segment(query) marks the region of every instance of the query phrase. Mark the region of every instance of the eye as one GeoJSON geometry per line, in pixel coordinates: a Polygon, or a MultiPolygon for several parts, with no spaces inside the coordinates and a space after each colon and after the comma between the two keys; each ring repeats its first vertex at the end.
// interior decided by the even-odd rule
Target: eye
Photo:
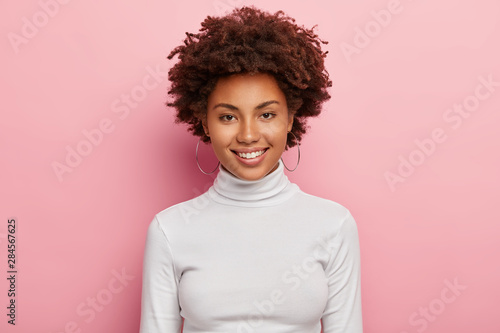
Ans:
{"type": "Polygon", "coordinates": [[[273,113],[268,112],[261,115],[261,117],[265,119],[270,119],[274,117],[276,115],[273,113]]]}
{"type": "Polygon", "coordinates": [[[223,121],[230,121],[234,120],[235,117],[232,115],[222,115],[224,116],[220,116],[219,119],[221,119],[223,121]]]}

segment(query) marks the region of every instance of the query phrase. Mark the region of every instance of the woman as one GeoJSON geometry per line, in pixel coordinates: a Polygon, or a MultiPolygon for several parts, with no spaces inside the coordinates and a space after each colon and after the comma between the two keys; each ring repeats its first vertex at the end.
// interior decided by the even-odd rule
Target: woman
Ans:
{"type": "Polygon", "coordinates": [[[306,118],[320,114],[322,103],[330,98],[326,90],[331,84],[323,62],[326,53],[321,51],[321,41],[312,30],[297,26],[294,20],[280,12],[270,14],[251,7],[243,7],[224,17],[206,17],[199,34],[188,34],[184,44],[174,49],[168,58],[178,55],[179,60],[168,73],[172,84],[169,93],[175,98],[168,105],[177,109],[177,122],[189,123],[189,129],[204,142],[210,142],[219,161],[219,172],[212,187],[199,197],[173,206],[157,214],[148,229],[144,260],[141,333],[180,332],[183,325],[183,333],[202,332],[320,332],[322,325],[325,333],[362,333],[359,248],[356,224],[349,211],[338,203],[304,193],[286,177],[281,156],[285,148],[298,146],[306,128],[306,118]]]}

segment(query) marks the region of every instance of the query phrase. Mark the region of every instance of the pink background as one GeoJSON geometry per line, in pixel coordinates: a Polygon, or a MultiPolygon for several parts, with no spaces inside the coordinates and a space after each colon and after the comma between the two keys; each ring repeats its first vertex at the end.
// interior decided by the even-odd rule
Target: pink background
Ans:
{"type": "MultiPolygon", "coordinates": [[[[463,332],[500,333],[500,261],[500,199],[500,87],[497,82],[485,87],[481,80],[500,82],[500,3],[494,0],[440,1],[273,1],[218,0],[200,1],[85,1],[27,0],[4,2],[0,11],[1,42],[1,93],[0,150],[2,158],[0,178],[0,277],[0,330],[12,332],[139,332],[143,245],[147,227],[156,212],[206,191],[213,178],[199,173],[194,160],[195,140],[182,126],[173,124],[173,113],[164,107],[168,82],[163,74],[172,64],[164,58],[172,48],[180,44],[186,31],[196,32],[205,15],[216,15],[236,5],[249,4],[272,11],[282,9],[307,27],[317,24],[319,36],[328,41],[327,67],[333,79],[332,100],[326,104],[321,118],[310,120],[311,128],[301,147],[302,158],[299,168],[288,177],[308,193],[334,200],[349,208],[358,223],[362,256],[362,291],[365,333],[463,332]],[[18,271],[17,326],[7,325],[6,234],[9,217],[17,218],[18,271]],[[83,157],[67,161],[68,149],[81,150],[83,157]],[[53,165],[66,165],[66,170],[57,176],[53,165]],[[452,109],[465,103],[463,116],[452,109]],[[85,134],[94,136],[92,145],[85,134]],[[156,78],[149,72],[160,71],[156,78]]],[[[296,153],[293,148],[284,160],[292,165],[296,153]]],[[[206,159],[207,170],[214,161],[206,159]]]]}

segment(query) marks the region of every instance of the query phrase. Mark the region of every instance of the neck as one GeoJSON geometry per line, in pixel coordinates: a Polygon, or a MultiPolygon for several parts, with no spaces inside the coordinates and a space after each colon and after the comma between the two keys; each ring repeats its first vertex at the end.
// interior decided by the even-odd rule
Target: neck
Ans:
{"type": "Polygon", "coordinates": [[[209,195],[216,201],[220,203],[239,206],[263,206],[276,204],[288,198],[292,188],[295,189],[296,185],[290,182],[284,172],[284,166],[280,159],[277,165],[272,171],[262,178],[257,180],[246,180],[238,178],[221,166],[219,173],[216,178],[213,185],[209,190],[209,195]]]}

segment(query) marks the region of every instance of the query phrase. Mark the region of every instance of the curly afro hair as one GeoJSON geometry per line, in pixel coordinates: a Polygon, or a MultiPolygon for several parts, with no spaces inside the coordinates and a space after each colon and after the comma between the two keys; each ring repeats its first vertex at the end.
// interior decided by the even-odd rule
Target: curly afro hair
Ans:
{"type": "MultiPolygon", "coordinates": [[[[331,98],[326,88],[333,86],[324,65],[324,59],[327,53],[321,50],[321,44],[328,44],[316,35],[313,30],[298,26],[293,19],[281,11],[271,14],[252,7],[245,7],[233,10],[229,15],[221,17],[208,17],[201,23],[202,27],[199,33],[186,33],[184,44],[173,49],[167,58],[171,59],[178,54],[179,61],[169,70],[168,77],[172,84],[168,92],[174,100],[165,104],[176,109],[176,123],[187,123],[191,132],[196,136],[200,136],[205,143],[210,141],[203,129],[202,122],[206,116],[208,97],[215,88],[218,78],[241,73],[268,73],[273,75],[286,98],[288,109],[294,116],[292,131],[299,143],[306,130],[306,121],[308,117],[317,116],[321,111],[321,104],[331,98]]],[[[293,136],[288,136],[287,147],[293,147],[296,143],[293,136]]]]}

